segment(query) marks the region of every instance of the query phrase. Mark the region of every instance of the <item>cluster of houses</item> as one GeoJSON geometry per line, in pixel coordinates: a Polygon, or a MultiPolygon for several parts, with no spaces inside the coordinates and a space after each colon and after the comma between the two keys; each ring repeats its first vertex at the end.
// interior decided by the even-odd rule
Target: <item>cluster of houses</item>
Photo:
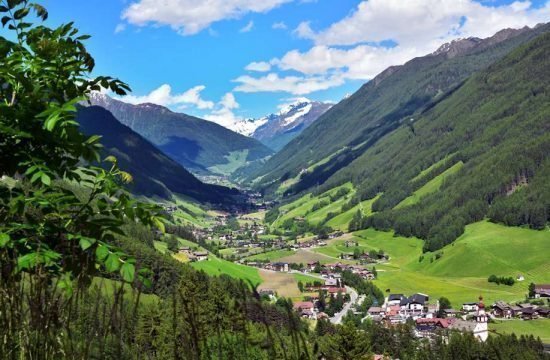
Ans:
{"type": "Polygon", "coordinates": [[[431,305],[429,302],[429,296],[425,294],[417,293],[408,297],[403,294],[390,294],[385,300],[384,304],[381,306],[373,306],[368,309],[367,316],[368,317],[376,321],[383,321],[391,324],[404,323],[410,318],[414,320],[421,318],[433,318],[439,309],[439,304],[437,301],[431,305]]]}
{"type": "Polygon", "coordinates": [[[177,251],[180,253],[186,255],[190,262],[195,262],[208,260],[208,252],[206,251],[194,251],[189,247],[182,247],[177,251]]]}
{"type": "Polygon", "coordinates": [[[476,305],[476,309],[473,313],[469,320],[461,318],[453,317],[447,318],[433,317],[417,318],[415,321],[415,335],[420,338],[430,338],[436,335],[440,335],[447,330],[453,330],[472,333],[479,341],[486,341],[489,335],[488,328],[488,321],[489,317],[485,310],[485,306],[483,302],[483,298],[480,296],[479,301],[476,305]]]}
{"type": "Polygon", "coordinates": [[[487,323],[488,319],[482,299],[466,311],[472,315],[469,320],[457,317],[440,317],[439,301],[430,303],[428,294],[416,293],[407,297],[403,294],[390,294],[385,300],[383,306],[373,306],[367,310],[367,317],[376,321],[383,322],[389,325],[403,323],[411,319],[415,322],[415,335],[418,337],[431,337],[440,333],[443,329],[466,331],[472,332],[478,338],[484,342],[488,336],[487,323]]]}
{"type": "Polygon", "coordinates": [[[496,318],[510,319],[513,318],[520,318],[524,320],[532,320],[540,318],[550,318],[550,307],[546,307],[535,305],[528,303],[521,304],[511,305],[503,301],[496,301],[492,306],[492,315],[496,318]]]}

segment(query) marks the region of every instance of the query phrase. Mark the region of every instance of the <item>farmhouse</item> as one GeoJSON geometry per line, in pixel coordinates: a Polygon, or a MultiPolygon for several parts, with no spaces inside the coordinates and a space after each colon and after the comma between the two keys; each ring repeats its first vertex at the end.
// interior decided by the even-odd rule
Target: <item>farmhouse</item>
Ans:
{"type": "Polygon", "coordinates": [[[197,261],[201,261],[208,260],[208,252],[204,251],[200,252],[194,252],[193,254],[196,262],[197,261]]]}
{"type": "Polygon", "coordinates": [[[462,310],[467,313],[474,312],[478,311],[478,303],[474,302],[469,302],[471,303],[464,303],[462,306],[462,310]]]}
{"type": "Polygon", "coordinates": [[[535,285],[535,291],[534,289],[535,294],[535,298],[548,297],[550,297],[550,284],[538,284],[540,285],[535,285]]]}
{"type": "Polygon", "coordinates": [[[316,318],[315,307],[313,303],[314,302],[307,301],[305,302],[298,302],[293,305],[294,310],[298,312],[299,312],[300,316],[314,319],[316,318]]]}
{"type": "Polygon", "coordinates": [[[289,270],[289,264],[287,263],[281,262],[277,262],[272,264],[271,263],[273,271],[282,272],[288,272],[289,270]]]}
{"type": "Polygon", "coordinates": [[[387,306],[392,306],[401,305],[401,301],[407,298],[402,294],[390,294],[387,299],[387,306]]]}

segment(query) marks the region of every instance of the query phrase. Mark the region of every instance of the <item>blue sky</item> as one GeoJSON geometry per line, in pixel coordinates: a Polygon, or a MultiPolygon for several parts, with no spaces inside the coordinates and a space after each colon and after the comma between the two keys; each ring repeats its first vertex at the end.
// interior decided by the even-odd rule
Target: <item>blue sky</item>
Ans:
{"type": "Polygon", "coordinates": [[[207,118],[227,125],[242,118],[257,117],[276,111],[278,106],[300,97],[324,101],[337,101],[352,92],[389,65],[401,64],[413,57],[429,53],[445,42],[457,37],[489,36],[501,28],[528,25],[550,20],[550,4],[545,0],[525,2],[503,0],[476,2],[472,0],[262,0],[210,0],[210,6],[198,0],[46,0],[41,2],[48,8],[50,15],[49,23],[53,25],[72,20],[82,32],[92,35],[88,45],[97,62],[96,73],[116,76],[129,83],[134,92],[129,102],[154,101],[176,110],[207,118]]]}

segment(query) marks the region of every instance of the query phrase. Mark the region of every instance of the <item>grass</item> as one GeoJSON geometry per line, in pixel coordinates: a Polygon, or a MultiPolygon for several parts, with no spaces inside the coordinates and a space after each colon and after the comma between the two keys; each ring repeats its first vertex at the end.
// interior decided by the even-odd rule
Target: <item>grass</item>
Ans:
{"type": "MultiPolygon", "coordinates": [[[[454,307],[460,307],[463,302],[475,301],[481,293],[489,304],[497,300],[512,301],[521,301],[527,293],[527,287],[530,282],[550,282],[550,265],[547,260],[547,255],[550,251],[549,231],[538,231],[520,228],[508,227],[483,221],[467,226],[463,236],[441,250],[443,256],[436,261],[434,253],[424,253],[424,260],[419,262],[423,243],[420,239],[399,237],[390,232],[384,232],[368,229],[353,233],[352,241],[357,241],[360,248],[366,251],[383,249],[390,257],[390,261],[376,265],[379,277],[374,283],[384,292],[387,288],[393,293],[401,293],[410,294],[416,292],[428,293],[433,299],[444,296],[450,299],[454,307]],[[513,286],[498,285],[486,282],[490,274],[514,277],[519,274],[525,276],[526,280],[513,286]]],[[[353,247],[346,248],[343,240],[332,240],[326,247],[314,249],[319,255],[337,257],[341,252],[353,253],[353,247]]]]}
{"type": "Polygon", "coordinates": [[[514,333],[517,335],[533,335],[540,338],[545,343],[550,343],[550,319],[538,319],[533,321],[514,320],[498,321],[489,324],[489,329],[497,334],[514,333]]]}
{"type": "Polygon", "coordinates": [[[194,269],[205,271],[208,275],[215,276],[223,274],[236,278],[255,285],[262,283],[263,281],[259,274],[258,269],[220,259],[212,255],[209,255],[209,259],[204,261],[190,263],[194,269]]]}
{"type": "Polygon", "coordinates": [[[338,205],[334,206],[334,203],[328,205],[314,212],[311,212],[313,206],[323,200],[330,200],[329,197],[334,194],[340,189],[345,187],[353,191],[353,186],[350,182],[340,186],[339,186],[317,196],[313,196],[308,194],[290,203],[280,207],[280,210],[282,214],[272,225],[273,228],[277,228],[281,226],[286,219],[293,219],[297,217],[308,217],[308,221],[318,221],[322,222],[326,216],[326,214],[330,211],[338,212],[343,202],[338,205]],[[329,211],[324,212],[325,207],[329,211]],[[318,216],[315,216],[316,212],[318,216]]]}
{"type": "Polygon", "coordinates": [[[299,249],[292,255],[278,259],[279,261],[291,263],[295,263],[300,264],[300,263],[305,264],[318,261],[323,264],[330,263],[334,263],[338,260],[326,255],[319,253],[302,249],[299,249]]]}
{"type": "Polygon", "coordinates": [[[455,153],[448,155],[444,158],[437,162],[433,164],[429,167],[423,170],[415,177],[411,180],[412,183],[421,179],[434,169],[446,163],[455,153]]]}
{"type": "Polygon", "coordinates": [[[254,255],[251,256],[246,258],[246,260],[253,261],[265,261],[263,260],[273,261],[289,256],[293,255],[296,251],[288,250],[274,250],[276,251],[271,251],[254,255]]]}
{"type": "Polygon", "coordinates": [[[417,203],[425,196],[438,191],[445,180],[447,178],[458,172],[464,165],[462,161],[460,161],[445,171],[428,182],[416,191],[410,196],[406,198],[394,207],[397,209],[407,206],[413,205],[417,203]]]}
{"type": "Polygon", "coordinates": [[[229,175],[236,171],[239,168],[247,164],[248,151],[250,150],[246,149],[241,151],[236,151],[230,152],[230,154],[225,156],[227,163],[223,164],[219,164],[212,166],[208,168],[211,172],[223,175],[229,175]]]}
{"type": "Polygon", "coordinates": [[[360,202],[359,204],[335,217],[329,220],[326,225],[334,229],[343,231],[347,231],[350,223],[357,211],[360,210],[364,216],[368,216],[372,214],[372,204],[382,195],[380,194],[374,198],[360,202]]]}

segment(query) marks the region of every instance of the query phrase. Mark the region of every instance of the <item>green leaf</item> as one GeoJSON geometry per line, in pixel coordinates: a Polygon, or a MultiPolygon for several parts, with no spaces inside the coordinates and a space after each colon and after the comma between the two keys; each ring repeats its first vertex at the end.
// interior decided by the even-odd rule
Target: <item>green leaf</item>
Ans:
{"type": "Polygon", "coordinates": [[[113,272],[117,271],[120,267],[120,261],[119,256],[113,253],[108,256],[105,262],[105,267],[108,272],[113,272]]]}
{"type": "Polygon", "coordinates": [[[1,20],[2,26],[4,26],[12,19],[8,16],[3,16],[1,20]]]}
{"type": "Polygon", "coordinates": [[[24,8],[17,10],[14,14],[14,19],[19,20],[23,18],[28,15],[28,14],[30,10],[29,8],[24,8]]]}
{"type": "Polygon", "coordinates": [[[51,179],[47,174],[43,173],[42,172],[41,179],[42,183],[45,185],[50,186],[51,184],[51,179]]]}
{"type": "Polygon", "coordinates": [[[90,248],[96,241],[95,239],[88,238],[86,237],[82,237],[79,242],[80,246],[83,249],[81,250],[86,250],[90,248]]]}
{"type": "Polygon", "coordinates": [[[99,261],[103,261],[109,254],[109,250],[106,245],[101,245],[97,247],[96,252],[96,256],[99,261]]]}
{"type": "Polygon", "coordinates": [[[132,264],[127,262],[122,265],[122,266],[120,270],[120,275],[122,276],[123,280],[129,283],[133,282],[134,281],[135,273],[135,266],[132,264]]]}
{"type": "Polygon", "coordinates": [[[71,279],[70,274],[64,274],[58,283],[58,287],[63,290],[65,291],[65,295],[68,297],[72,296],[73,292],[73,283],[71,279]]]}
{"type": "Polygon", "coordinates": [[[11,239],[9,235],[5,233],[0,233],[0,248],[6,247],[10,241],[11,239]]]}

